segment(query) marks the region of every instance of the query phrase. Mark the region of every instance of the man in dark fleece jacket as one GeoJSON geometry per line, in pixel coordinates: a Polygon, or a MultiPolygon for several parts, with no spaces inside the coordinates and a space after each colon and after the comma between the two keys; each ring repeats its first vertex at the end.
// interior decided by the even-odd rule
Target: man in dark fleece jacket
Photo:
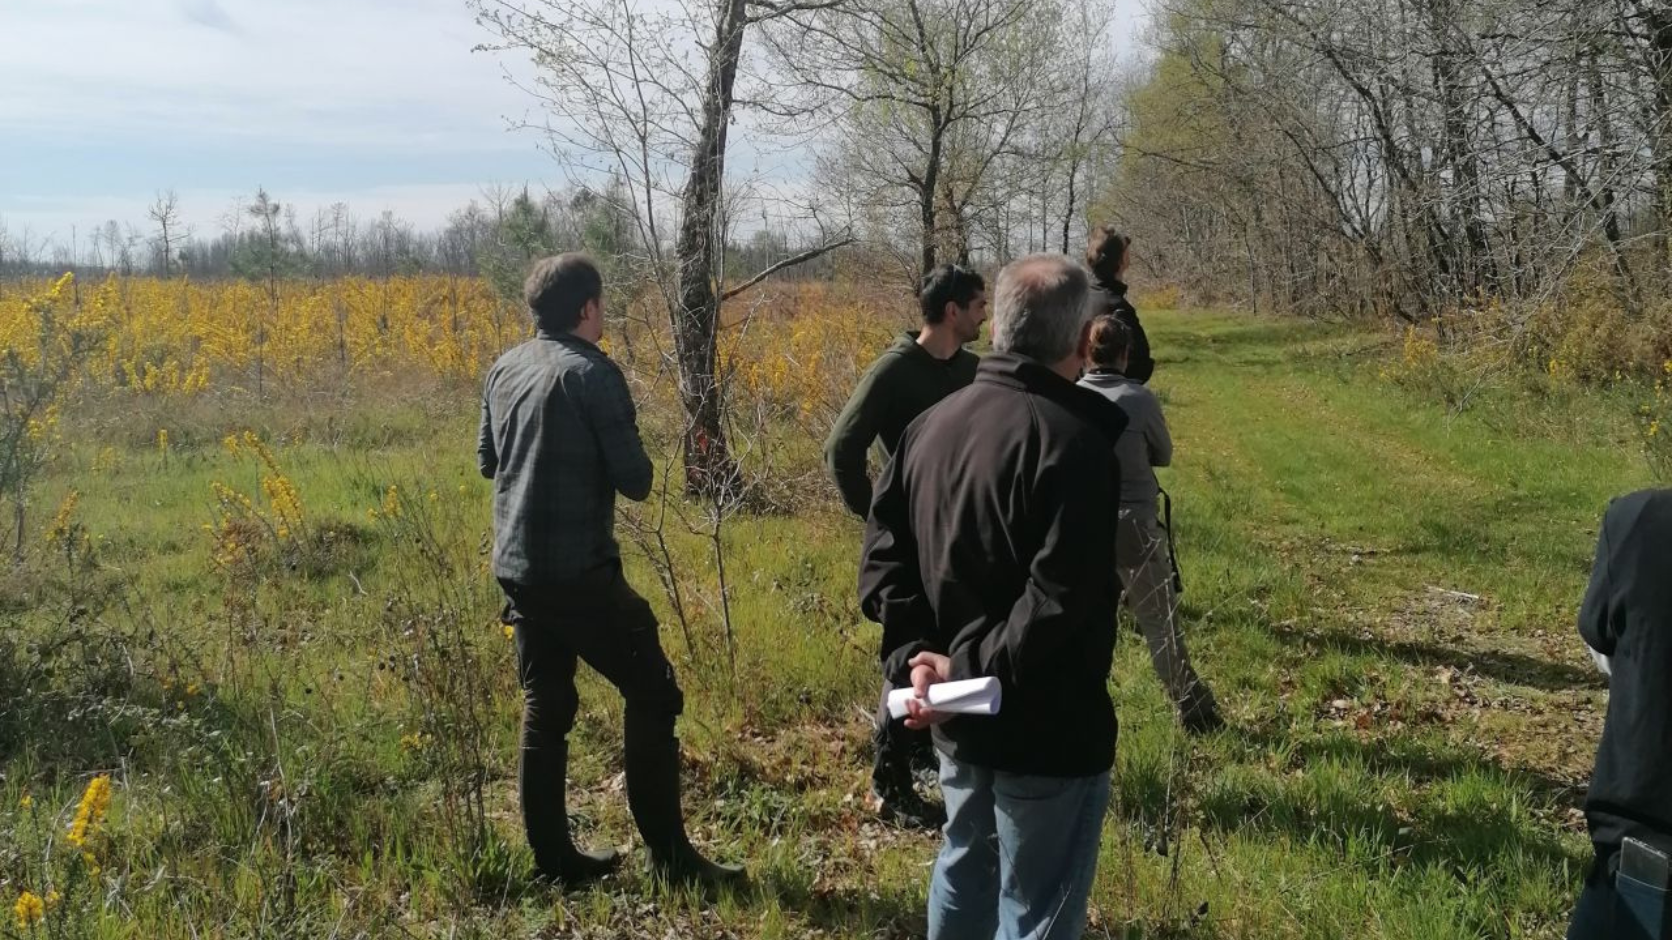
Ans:
{"type": "Polygon", "coordinates": [[[1584,808],[1596,857],[1570,926],[1568,940],[1658,940],[1672,936],[1667,900],[1672,852],[1672,580],[1667,577],[1672,547],[1672,489],[1636,492],[1612,501],[1602,522],[1590,583],[1579,612],[1579,632],[1609,676],[1608,711],[1584,808]]]}
{"type": "MultiPolygon", "coordinates": [[[[873,492],[866,459],[873,443],[880,444],[885,460],[890,457],[907,425],[947,395],[970,384],[975,375],[978,357],[963,346],[977,338],[986,315],[985,284],[979,274],[947,263],[934,269],[923,282],[919,295],[924,325],[916,337],[906,334],[876,360],[859,383],[833,427],[825,447],[826,463],[848,509],[863,520],[869,513],[873,492]]],[[[873,797],[882,816],[907,826],[931,828],[941,824],[941,807],[920,797],[914,787],[911,762],[914,753],[927,760],[930,752],[927,732],[913,732],[888,716],[885,699],[892,687],[885,683],[874,730],[873,797]]]]}
{"type": "Polygon", "coordinates": [[[993,353],[982,360],[975,380],[909,426],[882,478],[867,527],[859,580],[861,608],[884,627],[887,676],[924,693],[931,682],[995,676],[1003,689],[998,715],[946,718],[913,701],[909,725],[933,725],[949,819],[929,890],[929,940],[1057,940],[1081,937],[1096,863],[1118,728],[1106,682],[1114,648],[1118,591],[1115,548],[1120,473],[1114,446],[1128,420],[1118,405],[1074,383],[1086,356],[1092,285],[1085,269],[1061,255],[1034,255],[1006,267],[995,282],[993,353]]]}
{"type": "Polygon", "coordinates": [[[924,279],[919,296],[924,325],[916,335],[904,334],[869,367],[836,420],[825,445],[825,462],[849,510],[862,519],[868,515],[873,491],[866,458],[873,443],[879,444],[885,460],[892,455],[901,434],[911,421],[947,395],[971,383],[979,357],[963,347],[978,338],[986,313],[985,284],[980,274],[949,264],[937,267],[924,279]]]}

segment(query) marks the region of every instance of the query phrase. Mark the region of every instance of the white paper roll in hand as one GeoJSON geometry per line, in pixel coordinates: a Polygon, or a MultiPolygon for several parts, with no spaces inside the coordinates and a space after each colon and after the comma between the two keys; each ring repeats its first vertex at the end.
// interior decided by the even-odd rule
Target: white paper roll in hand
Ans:
{"type": "MultiPolygon", "coordinates": [[[[1000,682],[992,677],[932,684],[928,687],[927,698],[917,700],[938,712],[961,715],[995,715],[999,710],[1002,694],[1000,682]]],[[[888,709],[892,718],[905,718],[909,713],[907,703],[915,697],[913,688],[893,689],[888,696],[888,709]]]]}

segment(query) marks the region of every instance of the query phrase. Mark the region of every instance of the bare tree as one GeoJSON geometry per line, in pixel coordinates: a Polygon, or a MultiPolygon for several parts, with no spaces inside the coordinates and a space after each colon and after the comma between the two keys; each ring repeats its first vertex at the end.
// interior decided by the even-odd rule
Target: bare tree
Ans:
{"type": "Polygon", "coordinates": [[[148,218],[157,226],[157,232],[151,241],[159,259],[162,276],[167,279],[173,275],[173,267],[180,244],[191,238],[191,230],[181,220],[177,196],[174,190],[170,189],[157,195],[147,212],[148,218]]]}
{"type": "MultiPolygon", "coordinates": [[[[787,110],[774,101],[774,84],[744,68],[749,33],[760,23],[830,4],[837,0],[688,0],[678,8],[646,9],[628,0],[588,0],[579,4],[549,0],[472,0],[480,22],[501,38],[493,49],[531,54],[540,75],[528,90],[543,102],[551,118],[540,127],[552,152],[579,183],[614,174],[626,183],[617,193],[635,227],[633,248],[623,259],[625,272],[659,295],[673,332],[673,363],[687,420],[682,449],[687,490],[701,494],[733,493],[741,478],[726,437],[724,388],[717,370],[717,338],[725,299],[722,235],[728,197],[726,159],[730,133],[741,105],[756,113],[783,115],[787,110]]],[[[847,242],[840,233],[816,248],[808,258],[847,242]]]]}
{"type": "Polygon", "coordinates": [[[1528,310],[1549,302],[1577,267],[1599,261],[1613,299],[1629,320],[1667,298],[1672,226],[1672,12],[1647,0],[1530,4],[1520,0],[1398,0],[1377,5],[1314,0],[1162,0],[1156,30],[1159,55],[1126,100],[1129,122],[1114,180],[1099,195],[1099,209],[1135,229],[1158,273],[1258,305],[1316,313],[1382,313],[1422,323],[1496,298],[1528,310]]]}
{"type": "Polygon", "coordinates": [[[944,257],[969,261],[976,214],[993,201],[989,191],[1006,159],[1020,154],[1028,123],[1048,109],[1067,104],[1060,43],[1063,7],[1029,0],[852,0],[790,12],[767,30],[777,66],[795,77],[806,102],[836,112],[833,155],[825,159],[824,177],[858,196],[858,206],[884,230],[900,226],[914,233],[914,244],[904,272],[914,285],[944,257]]]}
{"type": "Polygon", "coordinates": [[[234,267],[246,276],[262,282],[266,298],[265,308],[255,311],[253,343],[255,348],[255,384],[257,397],[264,395],[266,372],[265,348],[269,323],[277,320],[282,279],[288,272],[288,248],[281,220],[283,207],[261,188],[249,205],[244,206],[242,214],[254,220],[255,229],[248,237],[243,258],[234,267]]]}

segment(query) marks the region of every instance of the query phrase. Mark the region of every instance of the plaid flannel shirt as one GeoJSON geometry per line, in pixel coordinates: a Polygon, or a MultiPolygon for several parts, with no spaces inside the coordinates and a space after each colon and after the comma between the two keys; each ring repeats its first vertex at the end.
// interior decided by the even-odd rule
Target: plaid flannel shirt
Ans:
{"type": "Polygon", "coordinates": [[[615,494],[637,501],[649,496],[654,470],[639,435],[634,404],[622,371],[597,346],[571,334],[555,335],[544,333],[504,354],[491,369],[485,381],[477,463],[483,476],[493,480],[495,541],[492,564],[494,576],[525,585],[567,580],[620,556],[613,533],[615,494]]]}

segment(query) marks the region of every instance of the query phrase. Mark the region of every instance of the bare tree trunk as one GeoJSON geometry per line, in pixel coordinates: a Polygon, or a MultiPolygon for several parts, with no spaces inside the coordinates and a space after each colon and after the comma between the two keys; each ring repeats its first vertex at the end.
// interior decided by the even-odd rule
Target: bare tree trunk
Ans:
{"type": "Polygon", "coordinates": [[[1062,218],[1060,251],[1065,255],[1069,253],[1071,223],[1074,217],[1074,210],[1077,204],[1076,184],[1077,180],[1077,167],[1073,161],[1067,167],[1066,204],[1062,218]]]}
{"type": "Polygon", "coordinates": [[[1654,168],[1654,198],[1656,225],[1654,238],[1657,275],[1662,291],[1672,290],[1672,9],[1656,9],[1645,12],[1644,22],[1648,32],[1648,61],[1652,86],[1651,109],[1649,116],[1650,142],[1654,168]]]}
{"type": "Polygon", "coordinates": [[[1463,233],[1460,243],[1454,236],[1449,243],[1455,257],[1452,265],[1458,290],[1466,295],[1482,287],[1482,266],[1487,254],[1486,236],[1481,222],[1479,159],[1470,139],[1470,105],[1464,89],[1460,60],[1463,54],[1455,35],[1458,25],[1458,13],[1453,0],[1431,0],[1428,8],[1431,34],[1435,47],[1432,63],[1433,81],[1442,110],[1441,155],[1451,174],[1448,222],[1452,231],[1463,233]]]}
{"type": "Polygon", "coordinates": [[[1634,275],[1622,248],[1622,231],[1616,206],[1617,142],[1611,120],[1596,51],[1592,50],[1587,59],[1587,77],[1591,95],[1591,103],[1598,131],[1599,144],[1597,206],[1602,215],[1604,237],[1611,248],[1621,303],[1633,319],[1641,315],[1642,305],[1634,275]]]}
{"type": "Polygon", "coordinates": [[[936,203],[944,141],[944,133],[939,108],[930,110],[931,137],[923,175],[917,182],[921,231],[919,270],[915,284],[921,284],[922,280],[937,265],[937,208],[936,203]]]}
{"type": "Polygon", "coordinates": [[[706,496],[734,496],[741,485],[741,471],[729,451],[724,428],[724,388],[717,371],[717,340],[722,302],[717,290],[719,221],[727,136],[733,102],[733,92],[747,22],[745,0],[727,0],[721,12],[709,64],[709,78],[704,92],[697,143],[682,198],[682,218],[676,246],[678,265],[677,304],[672,312],[674,338],[680,369],[679,390],[686,417],[683,459],[687,492],[706,496]]]}

